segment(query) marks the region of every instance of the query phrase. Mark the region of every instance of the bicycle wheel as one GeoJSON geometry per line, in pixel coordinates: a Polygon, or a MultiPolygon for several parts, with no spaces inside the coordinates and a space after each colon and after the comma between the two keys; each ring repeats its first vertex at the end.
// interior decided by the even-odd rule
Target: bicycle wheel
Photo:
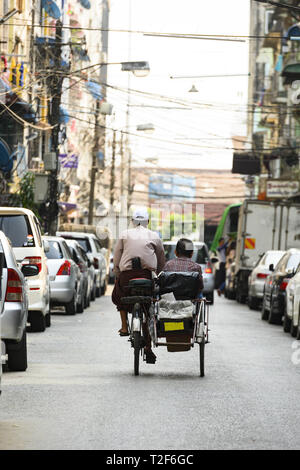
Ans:
{"type": "Polygon", "coordinates": [[[139,366],[140,354],[141,346],[140,348],[141,342],[141,333],[136,331],[134,332],[133,332],[134,352],[134,372],[135,376],[139,375],[139,366]]]}
{"type": "Polygon", "coordinates": [[[199,345],[199,350],[200,368],[200,377],[204,377],[205,375],[205,339],[204,337],[199,345]]]}

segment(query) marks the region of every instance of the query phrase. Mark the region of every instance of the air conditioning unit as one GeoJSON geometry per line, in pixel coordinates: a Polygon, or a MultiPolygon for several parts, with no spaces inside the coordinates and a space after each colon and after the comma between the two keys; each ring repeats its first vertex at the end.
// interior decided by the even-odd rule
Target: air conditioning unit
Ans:
{"type": "Polygon", "coordinates": [[[57,166],[57,157],[55,152],[49,152],[44,155],[44,169],[47,171],[52,171],[56,170],[57,166]]]}

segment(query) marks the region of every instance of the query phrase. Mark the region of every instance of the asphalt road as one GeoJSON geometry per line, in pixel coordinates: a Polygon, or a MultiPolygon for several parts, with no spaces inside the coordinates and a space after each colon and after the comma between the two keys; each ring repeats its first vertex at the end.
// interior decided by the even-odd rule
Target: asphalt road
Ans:
{"type": "Polygon", "coordinates": [[[198,347],[188,352],[172,353],[161,347],[155,350],[159,361],[154,365],[142,364],[140,377],[133,376],[133,353],[126,338],[118,337],[119,319],[108,295],[97,300],[83,313],[72,317],[57,313],[52,316],[52,326],[43,333],[28,333],[29,367],[25,373],[4,373],[3,378],[3,392],[0,398],[0,449],[147,449],[152,450],[197,449],[300,449],[300,346],[278,326],[272,326],[260,320],[260,314],[232,301],[217,298],[210,315],[210,343],[206,349],[206,378],[199,378],[199,354],[198,347]]]}

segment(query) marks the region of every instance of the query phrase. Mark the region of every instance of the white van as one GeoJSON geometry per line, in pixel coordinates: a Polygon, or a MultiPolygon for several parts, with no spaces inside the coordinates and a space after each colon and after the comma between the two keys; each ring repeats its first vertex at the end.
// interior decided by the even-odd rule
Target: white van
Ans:
{"type": "Polygon", "coordinates": [[[29,303],[28,310],[28,321],[31,325],[31,331],[44,331],[46,326],[50,326],[50,297],[49,278],[47,266],[47,261],[42,240],[40,223],[35,215],[31,210],[15,207],[0,207],[0,228],[10,240],[17,261],[21,266],[28,264],[37,266],[39,270],[39,274],[28,279],[28,299],[29,303]]]}

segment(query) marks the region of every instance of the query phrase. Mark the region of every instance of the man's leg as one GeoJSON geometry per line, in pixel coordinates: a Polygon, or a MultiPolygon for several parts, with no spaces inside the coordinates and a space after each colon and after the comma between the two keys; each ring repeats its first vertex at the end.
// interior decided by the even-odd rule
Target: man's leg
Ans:
{"type": "Polygon", "coordinates": [[[121,329],[118,331],[121,333],[128,333],[127,315],[127,312],[123,310],[120,310],[121,324],[121,329]]]}

